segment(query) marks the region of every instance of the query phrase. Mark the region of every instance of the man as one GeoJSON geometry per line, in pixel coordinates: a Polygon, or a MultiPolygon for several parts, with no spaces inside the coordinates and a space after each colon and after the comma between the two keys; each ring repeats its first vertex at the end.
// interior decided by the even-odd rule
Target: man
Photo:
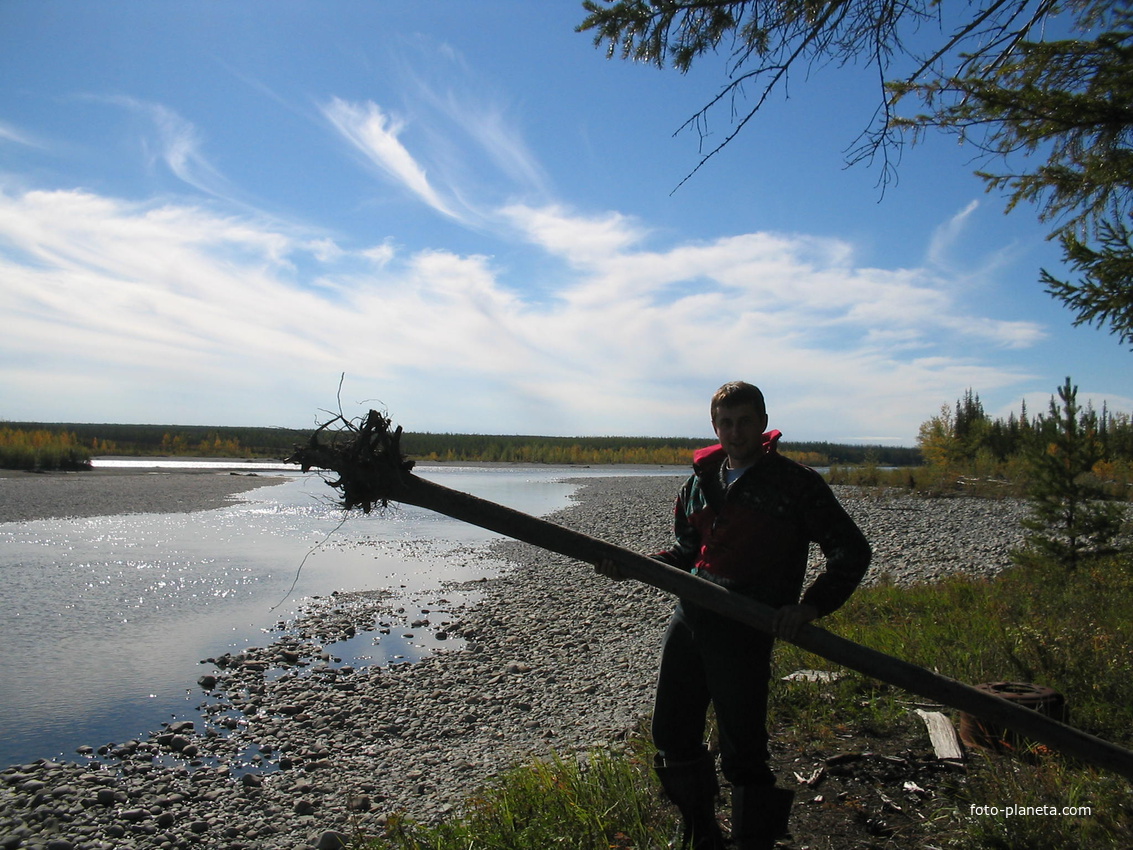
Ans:
{"type": "MultiPolygon", "coordinates": [[[[872,558],[869,544],[818,473],[777,454],[778,431],[766,432],[768,420],[762,391],[749,383],[731,382],[718,389],[711,402],[712,425],[721,444],[695,452],[692,474],[680,491],[675,508],[675,545],[653,557],[775,608],[772,636],[685,600],[679,601],[665,634],[652,723],[657,772],[665,792],[681,813],[683,834],[675,846],[697,850],[717,850],[725,845],[715,817],[716,775],[714,761],[704,743],[707,709],[714,706],[719,734],[722,773],[733,786],[732,839],[740,850],[774,847],[776,839],[786,833],[793,792],[777,787],[770,767],[766,723],[771,654],[776,635],[791,640],[801,626],[842,606],[860,582],[872,558]],[[811,542],[818,544],[825,557],[825,569],[801,596],[811,542]]],[[[621,578],[613,562],[605,562],[597,570],[613,578],[621,578]]]]}

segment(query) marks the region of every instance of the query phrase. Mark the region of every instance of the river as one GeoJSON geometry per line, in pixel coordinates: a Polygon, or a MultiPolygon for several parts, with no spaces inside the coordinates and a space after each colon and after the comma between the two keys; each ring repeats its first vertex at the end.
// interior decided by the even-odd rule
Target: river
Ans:
{"type": "MultiPolygon", "coordinates": [[[[490,576],[500,566],[484,557],[483,549],[496,535],[408,505],[343,520],[331,491],[318,475],[284,471],[286,481],[243,493],[241,501],[217,510],[175,514],[141,514],[0,524],[0,571],[4,603],[0,608],[0,766],[47,758],[76,760],[76,748],[143,738],[166,720],[195,718],[203,694],[195,682],[205,670],[200,661],[267,641],[310,600],[338,591],[388,589],[405,616],[385,633],[368,632],[334,651],[356,665],[412,662],[429,653],[459,646],[459,642],[437,640],[431,633],[404,628],[425,607],[433,612],[476,600],[445,588],[445,583],[490,576]]],[[[643,471],[609,467],[419,467],[420,476],[538,516],[565,507],[576,487],[566,479],[643,471]]]]}

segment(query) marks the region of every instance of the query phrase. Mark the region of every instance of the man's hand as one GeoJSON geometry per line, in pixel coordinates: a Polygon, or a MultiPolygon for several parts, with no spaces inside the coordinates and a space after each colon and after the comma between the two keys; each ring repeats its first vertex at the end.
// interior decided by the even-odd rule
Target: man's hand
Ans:
{"type": "Polygon", "coordinates": [[[608,558],[606,558],[594,565],[596,574],[604,576],[612,580],[621,581],[626,579],[616,562],[608,558]]]}
{"type": "Polygon", "coordinates": [[[774,613],[772,619],[772,626],[774,635],[791,641],[797,634],[801,626],[818,618],[820,612],[812,606],[807,604],[795,604],[780,607],[774,613]]]}

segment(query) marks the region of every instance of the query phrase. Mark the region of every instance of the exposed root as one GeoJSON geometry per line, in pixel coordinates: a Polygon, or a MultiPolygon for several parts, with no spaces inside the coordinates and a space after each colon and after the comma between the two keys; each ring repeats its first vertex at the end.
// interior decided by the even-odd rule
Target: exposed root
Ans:
{"type": "Polygon", "coordinates": [[[396,499],[403,482],[402,474],[410,471],[415,463],[405,458],[400,451],[401,426],[391,430],[391,420],[375,410],[370,410],[359,426],[340,415],[321,425],[311,436],[306,446],[297,446],[287,461],[301,465],[304,472],[314,469],[334,471],[340,478],[327,484],[342,492],[341,504],[346,511],[359,506],[368,514],[376,503],[385,507],[391,499],[396,499]],[[330,430],[338,422],[342,427],[330,430]]]}

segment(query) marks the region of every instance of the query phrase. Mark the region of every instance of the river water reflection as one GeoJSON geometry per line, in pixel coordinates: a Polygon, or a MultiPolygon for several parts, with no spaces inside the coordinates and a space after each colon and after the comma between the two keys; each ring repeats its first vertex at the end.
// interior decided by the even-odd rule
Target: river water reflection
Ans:
{"type": "MultiPolygon", "coordinates": [[[[195,681],[202,673],[201,660],[271,640],[267,632],[295,616],[306,600],[338,591],[388,589],[406,605],[441,605],[472,601],[442,590],[442,583],[490,576],[497,566],[476,554],[497,535],[409,506],[343,519],[321,477],[288,472],[286,482],[243,493],[244,501],[216,510],[185,514],[147,514],[0,524],[0,575],[4,603],[0,608],[0,767],[43,757],[73,759],[76,747],[143,738],[166,720],[193,716],[203,696],[195,681]]],[[[429,467],[417,470],[425,478],[540,516],[567,505],[575,487],[563,479],[594,475],[627,474],[627,470],[530,467],[487,468],[429,467]]],[[[363,657],[367,663],[410,661],[441,647],[400,639],[395,628],[378,644],[371,639],[363,657]]]]}

